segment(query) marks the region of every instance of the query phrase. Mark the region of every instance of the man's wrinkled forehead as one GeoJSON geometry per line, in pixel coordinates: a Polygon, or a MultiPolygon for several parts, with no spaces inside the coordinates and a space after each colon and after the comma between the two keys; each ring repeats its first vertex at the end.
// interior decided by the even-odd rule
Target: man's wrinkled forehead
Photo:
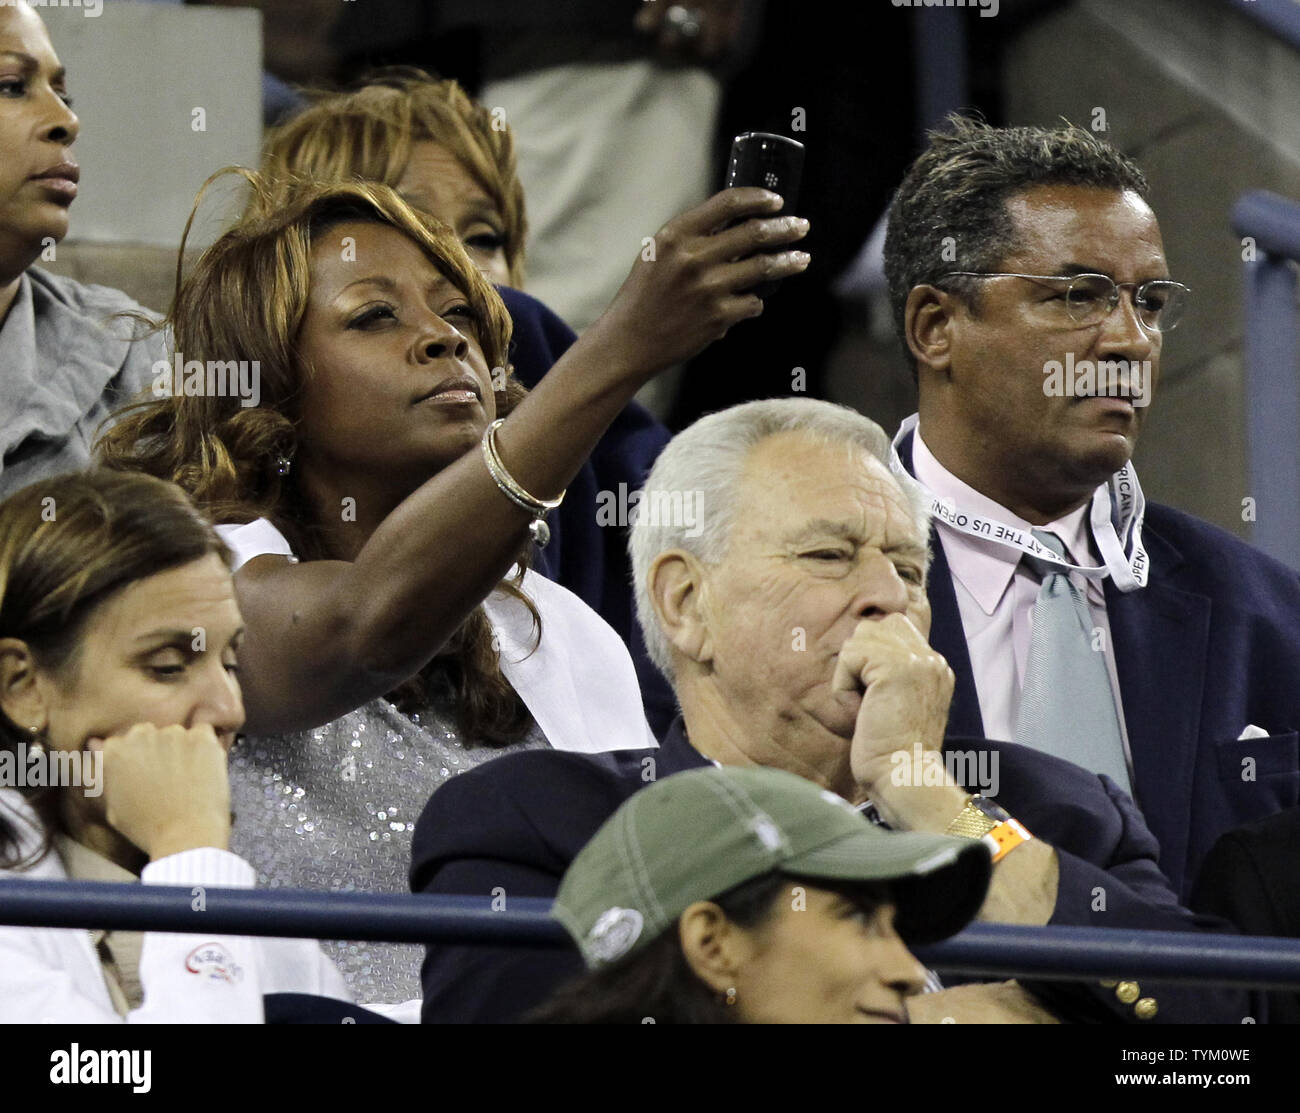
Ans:
{"type": "Polygon", "coordinates": [[[911,504],[887,466],[862,446],[848,442],[833,442],[796,432],[776,434],[757,445],[748,462],[742,502],[759,502],[779,522],[784,540],[793,544],[816,533],[836,535],[852,540],[886,542],[892,547],[912,545],[924,552],[927,539],[919,533],[911,504]]]}

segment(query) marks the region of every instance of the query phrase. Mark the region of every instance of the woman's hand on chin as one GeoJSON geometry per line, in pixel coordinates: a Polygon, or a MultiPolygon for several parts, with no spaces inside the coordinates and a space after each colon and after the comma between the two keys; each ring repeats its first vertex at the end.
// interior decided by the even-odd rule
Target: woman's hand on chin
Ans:
{"type": "Polygon", "coordinates": [[[125,732],[102,740],[92,738],[89,747],[103,749],[104,804],[107,823],[154,860],[197,847],[229,848],[230,812],[227,753],[211,725],[158,727],[150,724],[137,724],[125,732]]]}

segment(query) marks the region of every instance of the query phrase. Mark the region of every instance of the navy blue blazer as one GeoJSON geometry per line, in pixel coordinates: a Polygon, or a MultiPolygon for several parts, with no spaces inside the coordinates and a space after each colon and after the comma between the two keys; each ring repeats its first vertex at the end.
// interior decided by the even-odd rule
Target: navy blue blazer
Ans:
{"type": "MultiPolygon", "coordinates": [[[[636,790],[655,779],[709,763],[689,745],[679,719],[656,750],[590,757],[546,750],[504,756],[452,779],[437,790],[419,818],[413,838],[412,889],[416,892],[489,896],[498,885],[509,896],[554,897],[566,867],[605,820],[636,790]]],[[[1013,743],[950,739],[945,746],[969,757],[956,767],[973,773],[997,761],[998,801],[1059,853],[1058,901],[1050,924],[1179,931],[1234,931],[1227,923],[1182,909],[1155,861],[1157,846],[1128,795],[1108,780],[1061,760],[1013,743]],[[983,763],[973,755],[988,750],[983,763]]],[[[422,970],[425,1022],[513,1021],[583,969],[576,949],[479,946],[429,946],[422,970]]],[[[1263,1020],[1261,996],[1238,990],[1201,989],[1142,983],[1142,994],[1156,998],[1161,1022],[1240,1022],[1245,1015],[1263,1020]]],[[[1121,1004],[1110,990],[1095,984],[1024,982],[1062,1018],[1079,1021],[1134,1021],[1132,1007],[1121,1004]]]]}
{"type": "MultiPolygon", "coordinates": [[[[535,551],[534,569],[578,595],[618,632],[628,646],[639,680],[648,719],[657,737],[661,737],[677,713],[675,700],[665,679],[650,661],[636,617],[625,524],[617,526],[597,524],[598,496],[606,491],[605,504],[626,506],[626,498],[620,499],[620,484],[628,494],[641,488],[648,472],[672,434],[644,407],[633,400],[614,420],[572,483],[560,508],[548,520],[552,537],[545,547],[535,551]]],[[[531,390],[577,338],[567,324],[538,300],[511,288],[497,288],[514,322],[510,356],[516,377],[531,390]]]]}
{"type": "MultiPolygon", "coordinates": [[[[1104,591],[1134,768],[1136,800],[1160,848],[1159,863],[1182,900],[1187,900],[1201,863],[1220,834],[1300,802],[1300,575],[1214,526],[1166,506],[1148,503],[1142,537],[1151,562],[1147,587],[1123,594],[1107,578],[1104,591]],[[1248,723],[1268,732],[1268,738],[1238,739],[1248,723]]],[[[945,657],[957,678],[948,727],[949,734],[980,737],[984,728],[951,574],[937,527],[932,532],[928,596],[932,610],[931,645],[945,657]]],[[[899,447],[904,465],[912,471],[910,435],[899,447]]]]}

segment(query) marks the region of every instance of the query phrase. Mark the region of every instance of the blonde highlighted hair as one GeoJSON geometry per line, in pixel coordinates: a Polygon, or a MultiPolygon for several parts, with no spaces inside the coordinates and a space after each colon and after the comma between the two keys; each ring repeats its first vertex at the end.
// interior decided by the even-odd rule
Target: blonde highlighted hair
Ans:
{"type": "MultiPolygon", "coordinates": [[[[305,561],[333,556],[293,473],[278,465],[294,456],[299,440],[300,395],[311,369],[297,354],[297,340],[309,303],[313,242],[341,222],[370,221],[390,226],[417,244],[435,268],[464,295],[481,324],[478,337],[489,365],[504,371],[504,389],[496,393],[498,416],[508,415],[527,392],[509,372],[507,357],[513,323],[497,292],[481,275],[450,228],[407,204],[389,186],[364,182],[324,182],[300,179],[271,182],[251,171],[229,167],[206,182],[233,171],[245,177],[254,192],[247,214],[208,248],[182,282],[178,263],[177,292],[168,320],[173,349],[187,361],[258,361],[260,404],[249,408],[239,395],[190,396],[174,393],[142,398],[119,412],[120,418],[95,445],[106,467],[141,471],[179,484],[216,523],[242,523],[266,517],[287,537],[296,554],[305,561]]],[[[530,719],[501,672],[481,607],[470,616],[438,659],[393,696],[414,704],[429,698],[435,687],[453,695],[462,728],[490,742],[511,741],[522,733],[530,719]]],[[[538,613],[513,582],[501,586],[530,607],[540,637],[538,613]]]]}
{"type": "MultiPolygon", "coordinates": [[[[298,179],[276,182],[242,168],[227,168],[209,178],[204,190],[224,174],[242,174],[253,190],[252,211],[208,248],[182,282],[178,265],[176,297],[165,324],[171,331],[171,347],[188,361],[258,361],[260,377],[260,405],[249,408],[237,394],[192,396],[173,394],[134,403],[98,443],[105,462],[133,467],[179,483],[216,522],[243,522],[266,516],[280,524],[286,516],[296,519],[276,461],[294,456],[297,445],[298,402],[304,380],[312,371],[297,357],[297,338],[309,303],[312,244],[333,225],[356,220],[386,224],[411,239],[445,278],[464,294],[483,326],[480,339],[488,365],[506,370],[512,322],[499,296],[469,259],[450,228],[409,206],[390,188],[373,182],[329,183],[298,179]]],[[[510,376],[498,398],[498,414],[506,415],[525,391],[510,376]]]]}
{"type": "Polygon", "coordinates": [[[527,225],[523,188],[517,176],[513,136],[507,124],[469,96],[455,80],[440,80],[412,66],[377,71],[361,86],[345,91],[313,91],[309,107],[269,133],[264,146],[262,168],[270,180],[287,181],[300,176],[326,181],[376,181],[395,188],[405,172],[415,144],[427,140],[446,147],[494,203],[504,222],[504,251],[512,286],[523,287],[527,225]]]}

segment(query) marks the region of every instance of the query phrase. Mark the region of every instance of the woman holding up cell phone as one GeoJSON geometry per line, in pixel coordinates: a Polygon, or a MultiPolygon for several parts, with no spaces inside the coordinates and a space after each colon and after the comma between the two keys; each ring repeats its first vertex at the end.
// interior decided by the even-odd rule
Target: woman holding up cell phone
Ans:
{"type": "MultiPolygon", "coordinates": [[[[109,462],[177,480],[221,524],[240,563],[235,579],[249,632],[242,651],[250,738],[234,762],[235,803],[259,866],[287,885],[405,890],[411,829],[430,793],[449,776],[510,748],[547,747],[593,753],[651,744],[630,657],[614,631],[566,589],[523,571],[530,541],[602,433],[642,384],[763,309],[747,290],[764,278],[795,275],[808,264],[803,253],[755,254],[762,248],[795,243],[806,230],[796,218],[764,219],[780,199],[757,189],[724,192],[666,225],[641,255],[614,303],[527,395],[506,373],[510,318],[449,227],[411,209],[387,186],[303,183],[298,191],[233,228],[207,251],[181,291],[170,324],[185,359],[257,359],[261,370],[261,406],[246,409],[237,398],[170,397],[145,404],[113,429],[102,447],[109,462]]],[[[335,952],[363,1000],[416,997],[418,956],[359,945],[335,952]]]]}
{"type": "MultiPolygon", "coordinates": [[[[515,141],[509,124],[489,107],[471,98],[456,82],[403,66],[373,71],[348,90],[311,93],[308,106],[266,136],[261,167],[267,191],[254,193],[250,202],[278,205],[277,185],[290,191],[301,177],[333,182],[364,180],[390,185],[411,205],[450,226],[483,276],[496,287],[512,319],[510,358],[516,379],[531,390],[578,337],[562,319],[524,291],[527,220],[524,190],[516,172],[515,141]]],[[[610,523],[600,509],[609,492],[636,491],[671,434],[634,400],[610,423],[585,464],[568,483],[566,499],[548,518],[552,541],[534,555],[533,569],[575,593],[617,631],[631,651],[651,727],[661,736],[678,712],[670,687],[648,657],[635,615],[625,526],[610,523]]]]}

